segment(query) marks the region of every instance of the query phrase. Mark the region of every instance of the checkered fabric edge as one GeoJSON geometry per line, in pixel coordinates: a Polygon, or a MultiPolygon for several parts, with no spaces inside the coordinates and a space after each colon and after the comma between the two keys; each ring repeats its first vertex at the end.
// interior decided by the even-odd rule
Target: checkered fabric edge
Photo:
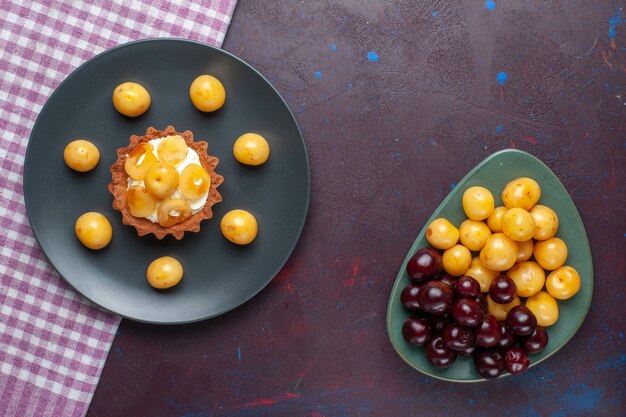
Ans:
{"type": "Polygon", "coordinates": [[[48,0],[15,2],[0,0],[0,312],[0,416],[85,416],[120,321],[119,316],[97,309],[72,290],[52,268],[39,247],[32,233],[26,213],[22,187],[22,173],[27,143],[36,118],[43,105],[63,79],[82,63],[100,52],[123,43],[144,38],[173,37],[192,39],[221,47],[237,0],[176,1],[52,1],[48,0]]]}

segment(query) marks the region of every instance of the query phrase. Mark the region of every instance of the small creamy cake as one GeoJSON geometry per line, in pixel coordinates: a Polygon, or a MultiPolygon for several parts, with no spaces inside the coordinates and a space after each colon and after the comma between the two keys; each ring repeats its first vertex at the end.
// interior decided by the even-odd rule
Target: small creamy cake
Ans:
{"type": "Polygon", "coordinates": [[[117,149],[118,159],[111,167],[112,180],[108,187],[114,197],[113,208],[122,212],[122,223],[135,227],[140,237],[152,233],[160,240],[169,234],[180,240],[186,232],[199,232],[200,222],[213,217],[212,206],[223,199],[216,188],[223,182],[223,177],[215,172],[215,168],[219,162],[218,158],[207,154],[208,143],[203,141],[194,142],[192,131],[178,133],[173,126],[169,126],[162,131],[149,127],[144,136],[131,135],[129,147],[117,149]]]}

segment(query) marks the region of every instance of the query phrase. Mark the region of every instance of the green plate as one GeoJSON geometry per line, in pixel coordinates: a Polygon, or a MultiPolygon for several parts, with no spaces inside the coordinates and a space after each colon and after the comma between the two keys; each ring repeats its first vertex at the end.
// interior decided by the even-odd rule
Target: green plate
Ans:
{"type": "MultiPolygon", "coordinates": [[[[411,256],[420,248],[428,245],[425,235],[426,225],[436,218],[441,217],[448,218],[457,228],[466,217],[462,208],[462,194],[470,187],[480,185],[492,191],[496,202],[496,207],[502,204],[500,196],[502,190],[509,181],[519,177],[529,177],[534,179],[540,184],[542,191],[539,203],[551,207],[558,214],[560,223],[557,235],[567,243],[569,256],[565,264],[577,269],[581,278],[581,290],[569,300],[559,300],[559,321],[546,329],[550,339],[546,349],[538,355],[531,355],[531,368],[554,354],[570,340],[582,324],[590,306],[593,288],[593,272],[591,254],[585,230],[578,212],[567,191],[552,171],[538,159],[527,153],[517,150],[503,150],[493,154],[480,163],[463,178],[437,208],[417,237],[401,267],[391,293],[387,315],[387,330],[392,344],[397,352],[407,363],[420,372],[439,379],[456,382],[474,382],[485,381],[473,370],[473,360],[459,356],[454,364],[448,369],[440,369],[428,364],[423,348],[410,345],[402,338],[402,324],[411,314],[404,309],[400,300],[401,291],[411,281],[406,271],[406,265],[411,256]]],[[[505,372],[501,377],[511,375],[505,372]]]]}

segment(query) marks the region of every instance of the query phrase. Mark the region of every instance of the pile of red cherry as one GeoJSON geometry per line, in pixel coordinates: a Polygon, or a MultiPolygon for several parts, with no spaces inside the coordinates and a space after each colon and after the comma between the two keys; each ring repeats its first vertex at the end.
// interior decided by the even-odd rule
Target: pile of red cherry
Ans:
{"type": "MultiPolygon", "coordinates": [[[[419,250],[407,263],[407,272],[412,281],[401,293],[401,302],[412,314],[403,324],[402,333],[405,340],[414,346],[425,346],[426,359],[437,368],[449,368],[458,356],[473,357],[475,370],[481,377],[489,379],[498,377],[505,369],[513,375],[523,371],[529,366],[529,355],[543,351],[548,342],[548,336],[544,329],[536,324],[536,318],[528,308],[522,305],[513,307],[507,314],[505,322],[500,322],[487,310],[486,295],[481,293],[479,283],[472,277],[464,276],[457,279],[443,272],[441,254],[435,249],[428,247],[419,250]]],[[[515,283],[505,275],[500,275],[490,284],[489,297],[497,303],[508,304],[515,296],[515,283]]]]}

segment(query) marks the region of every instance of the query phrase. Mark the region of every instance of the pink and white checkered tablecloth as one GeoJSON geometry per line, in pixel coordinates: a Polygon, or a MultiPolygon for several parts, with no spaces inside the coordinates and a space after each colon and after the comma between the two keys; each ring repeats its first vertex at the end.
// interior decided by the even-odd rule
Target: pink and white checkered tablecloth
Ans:
{"type": "Polygon", "coordinates": [[[41,108],[61,81],[83,62],[106,49],[132,40],[157,37],[176,37],[193,39],[217,46],[221,46],[237,0],[156,0],[76,1],[30,0],[12,1],[0,0],[0,316],[0,416],[85,416],[121,318],[94,307],[73,291],[52,268],[38,246],[30,228],[25,209],[22,186],[22,173],[25,153],[31,130],[41,108]]]}

